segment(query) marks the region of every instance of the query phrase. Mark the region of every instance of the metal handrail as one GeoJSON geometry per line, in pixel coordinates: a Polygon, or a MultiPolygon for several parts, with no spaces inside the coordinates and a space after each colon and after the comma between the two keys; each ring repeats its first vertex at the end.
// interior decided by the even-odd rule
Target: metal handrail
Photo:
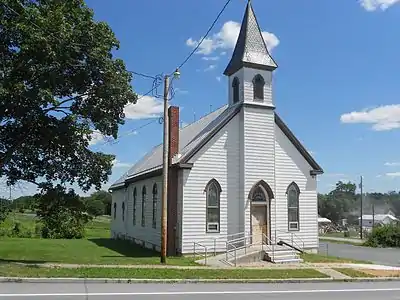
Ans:
{"type": "Polygon", "coordinates": [[[207,264],[207,255],[208,257],[207,252],[208,254],[207,250],[207,246],[201,244],[197,242],[194,242],[194,248],[193,255],[193,259],[196,260],[196,255],[199,255],[200,257],[204,257],[205,263],[206,266],[207,264]],[[203,253],[199,252],[196,252],[196,245],[202,248],[204,248],[204,252],[203,253]]]}
{"type": "MultiPolygon", "coordinates": [[[[276,231],[286,235],[289,234],[290,236],[290,241],[292,245],[296,245],[298,249],[302,250],[303,251],[305,247],[305,245],[304,240],[293,232],[280,230],[276,230],[276,231]],[[298,241],[294,240],[296,239],[300,241],[298,241]]],[[[279,239],[284,240],[286,239],[287,240],[286,238],[279,238],[279,239]]],[[[275,240],[276,239],[278,239],[276,236],[275,240]]]]}
{"type": "Polygon", "coordinates": [[[211,253],[210,248],[213,248],[213,255],[216,256],[217,244],[218,241],[225,239],[227,240],[232,237],[238,236],[242,236],[242,238],[246,236],[246,232],[242,232],[238,233],[220,236],[213,238],[201,240],[196,243],[200,245],[203,247],[207,247],[208,251],[206,252],[211,253]],[[209,247],[204,245],[206,244],[212,244],[213,246],[214,247],[209,247]]]}
{"type": "Polygon", "coordinates": [[[273,243],[271,239],[265,234],[263,234],[262,246],[262,250],[263,250],[263,246],[265,245],[266,246],[270,249],[271,249],[272,253],[272,261],[276,260],[275,259],[275,243],[273,243]],[[269,243],[270,244],[266,243],[264,244],[264,239],[268,241],[269,243]]]}
{"type": "Polygon", "coordinates": [[[270,246],[264,241],[268,240],[272,249],[273,257],[274,259],[275,251],[275,246],[274,244],[268,236],[264,234],[262,234],[262,238],[260,243],[248,243],[248,240],[253,239],[254,235],[247,235],[242,238],[240,238],[226,242],[226,250],[225,259],[228,263],[230,257],[234,257],[234,265],[236,268],[237,264],[237,251],[241,249],[245,249],[245,253],[247,253],[247,249],[250,245],[252,246],[260,244],[261,246],[261,250],[263,250],[265,245],[270,246]],[[235,244],[239,242],[243,242],[243,246],[236,246],[235,244]],[[234,249],[229,249],[229,247],[231,247],[234,249]]]}

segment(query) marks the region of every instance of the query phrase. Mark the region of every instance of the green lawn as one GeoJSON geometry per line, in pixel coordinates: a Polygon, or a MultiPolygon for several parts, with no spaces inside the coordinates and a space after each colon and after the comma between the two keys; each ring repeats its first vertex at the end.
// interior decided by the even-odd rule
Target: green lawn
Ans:
{"type": "Polygon", "coordinates": [[[140,268],[136,269],[116,268],[80,268],[76,269],[56,268],[43,268],[22,266],[11,264],[0,264],[0,276],[13,277],[35,277],[94,278],[103,278],[158,279],[277,279],[300,278],[327,278],[328,276],[313,269],[251,269],[183,269],[170,269],[166,268],[148,269],[140,268]]]}
{"type": "Polygon", "coordinates": [[[338,257],[322,255],[318,254],[311,254],[305,253],[301,255],[301,258],[305,261],[303,262],[314,263],[357,263],[370,264],[370,262],[366,261],[356,260],[338,257]]]}
{"type": "Polygon", "coordinates": [[[349,276],[353,278],[362,278],[373,277],[377,277],[372,275],[371,275],[356,269],[348,268],[337,268],[333,269],[345,275],[349,276]]]}
{"type": "MultiPolygon", "coordinates": [[[[160,264],[159,253],[132,244],[127,241],[109,239],[110,235],[110,219],[106,217],[98,217],[87,226],[85,239],[79,239],[73,240],[61,239],[57,240],[36,238],[0,238],[0,262],[10,263],[8,262],[47,263],[96,264],[131,264],[135,265],[142,264],[160,264]]],[[[32,216],[28,216],[20,214],[16,214],[12,216],[15,218],[26,228],[31,228],[35,226],[35,218],[32,216]]],[[[172,257],[167,260],[167,264],[180,265],[196,265],[191,258],[181,257],[172,257]]]]}

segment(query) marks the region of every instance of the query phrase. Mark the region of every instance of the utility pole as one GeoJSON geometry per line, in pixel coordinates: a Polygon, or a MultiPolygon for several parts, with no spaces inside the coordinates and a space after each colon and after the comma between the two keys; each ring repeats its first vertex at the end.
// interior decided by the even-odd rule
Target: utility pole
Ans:
{"type": "Polygon", "coordinates": [[[361,197],[360,214],[360,238],[362,241],[363,237],[363,176],[360,176],[360,187],[361,197]]]}
{"type": "MultiPolygon", "coordinates": [[[[164,111],[163,134],[163,179],[162,192],[161,215],[161,255],[160,260],[162,264],[166,264],[167,250],[167,238],[168,240],[167,232],[168,226],[167,222],[168,204],[168,179],[169,157],[169,125],[168,108],[170,81],[170,76],[165,74],[164,81],[164,111]]],[[[173,79],[179,79],[180,73],[177,68],[173,74],[173,79]]]]}
{"type": "Polygon", "coordinates": [[[169,88],[169,77],[167,74],[164,78],[164,114],[163,131],[164,129],[163,138],[163,177],[162,194],[161,217],[161,263],[164,264],[166,263],[167,249],[167,208],[168,186],[168,165],[169,131],[168,104],[169,88]]]}

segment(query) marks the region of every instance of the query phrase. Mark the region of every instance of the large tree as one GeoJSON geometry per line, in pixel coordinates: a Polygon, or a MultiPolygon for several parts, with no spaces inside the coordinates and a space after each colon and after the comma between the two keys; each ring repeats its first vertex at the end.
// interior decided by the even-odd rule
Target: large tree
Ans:
{"type": "Polygon", "coordinates": [[[19,180],[37,183],[48,183],[42,186],[51,189],[54,183],[77,183],[85,192],[93,186],[100,188],[102,183],[108,181],[114,156],[92,151],[89,147],[91,134],[95,132],[116,138],[119,125],[124,123],[124,108],[127,104],[136,102],[137,96],[130,85],[131,77],[122,60],[114,58],[113,51],[119,48],[119,43],[111,29],[106,23],[95,21],[93,11],[86,6],[83,0],[0,0],[0,176],[5,176],[11,185],[19,180]]]}

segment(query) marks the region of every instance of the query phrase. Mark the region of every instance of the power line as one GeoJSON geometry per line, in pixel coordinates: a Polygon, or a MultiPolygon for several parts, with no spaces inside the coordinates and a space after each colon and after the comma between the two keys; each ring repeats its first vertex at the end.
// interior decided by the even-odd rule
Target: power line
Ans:
{"type": "Polygon", "coordinates": [[[127,71],[129,72],[136,75],[146,78],[152,79],[154,80],[157,78],[154,76],[148,75],[143,73],[132,71],[127,71]]]}
{"type": "Polygon", "coordinates": [[[212,30],[222,14],[225,10],[228,5],[231,1],[232,0],[228,0],[225,4],[222,9],[219,13],[206,33],[199,42],[198,44],[193,50],[187,57],[179,66],[178,69],[182,68],[187,62],[194,54],[198,49],[203,42],[207,37],[211,31],[212,30]]]}
{"type": "Polygon", "coordinates": [[[132,135],[133,134],[137,131],[142,129],[154,123],[159,122],[160,122],[160,118],[154,119],[153,117],[152,120],[142,125],[125,132],[120,135],[113,141],[107,141],[98,145],[98,146],[102,147],[101,146],[117,144],[121,138],[132,135]]]}

